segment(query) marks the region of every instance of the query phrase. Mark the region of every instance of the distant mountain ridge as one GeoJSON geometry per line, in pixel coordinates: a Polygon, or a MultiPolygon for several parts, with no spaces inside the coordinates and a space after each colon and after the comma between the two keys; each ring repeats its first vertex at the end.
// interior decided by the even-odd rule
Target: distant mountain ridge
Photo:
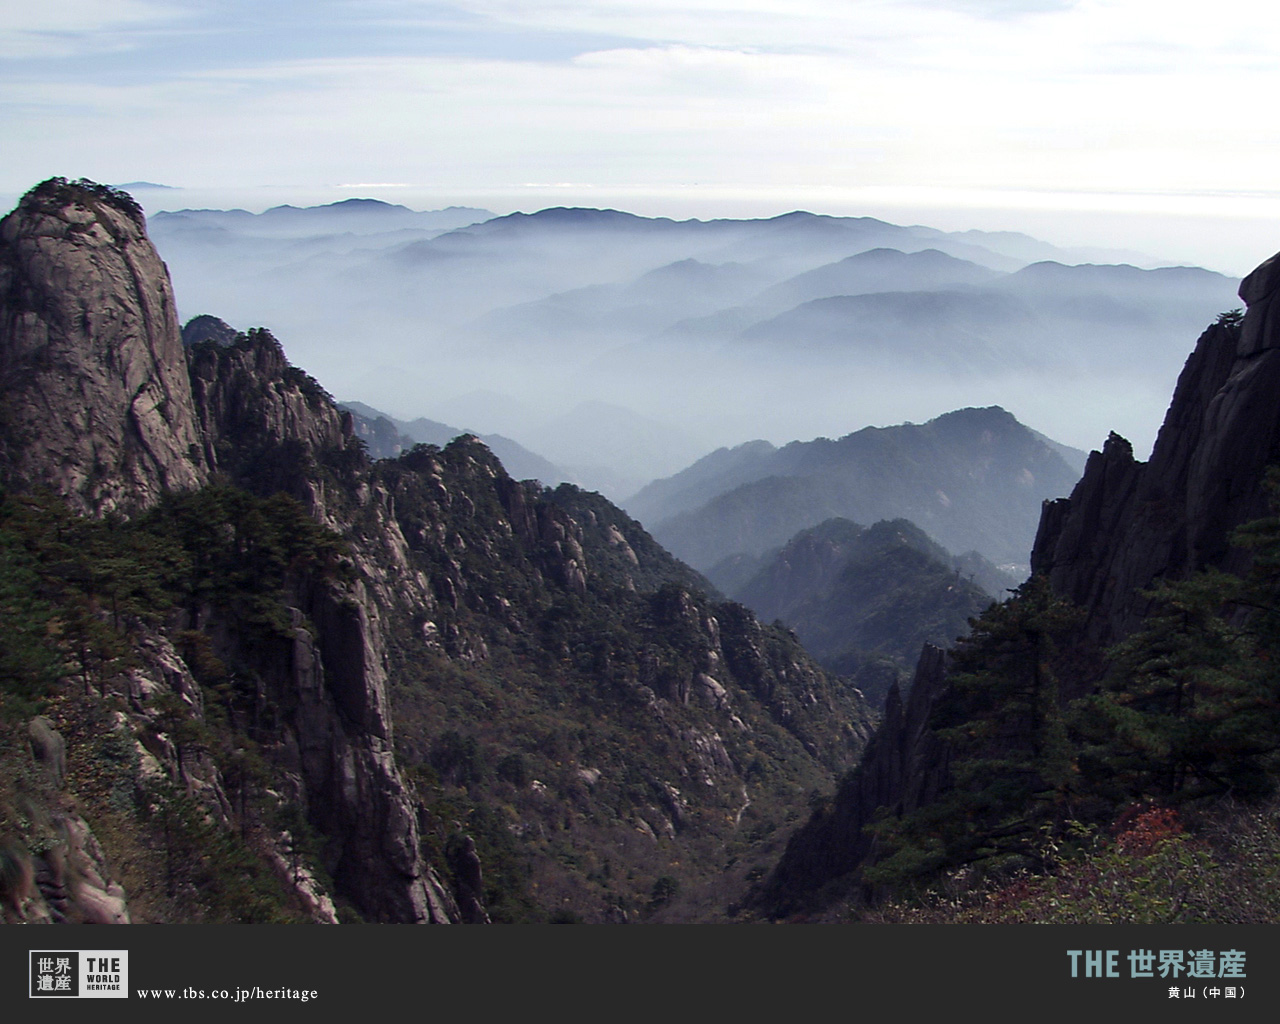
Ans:
{"type": "Polygon", "coordinates": [[[472,436],[371,462],[346,412],[316,379],[290,363],[270,330],[235,331],[211,314],[195,318],[185,345],[169,280],[135,200],[108,186],[50,178],[0,222],[0,577],[5,627],[0,633],[1,922],[614,922],[721,917],[805,800],[855,759],[874,718],[858,691],[821,671],[788,631],[764,625],[662,549],[639,524],[598,494],[513,480],[491,450],[472,436]]]}
{"type": "Polygon", "coordinates": [[[1258,906],[1271,891],[1273,855],[1254,855],[1247,824],[1255,815],[1274,836],[1274,800],[1280,778],[1275,625],[1279,608],[1276,467],[1280,459],[1280,316],[1280,254],[1248,274],[1238,292],[1247,312],[1227,311],[1201,333],[1180,375],[1150,459],[1141,462],[1126,439],[1113,431],[1068,496],[1044,504],[1033,552],[1031,581],[983,619],[956,653],[925,648],[909,690],[891,692],[883,719],[858,767],[794,835],[773,874],[758,890],[758,904],[777,916],[838,905],[841,921],[888,896],[914,909],[913,895],[945,878],[952,914],[905,916],[906,920],[1077,923],[1275,923],[1275,906],[1258,906]],[[1124,843],[1136,815],[1156,807],[1179,825],[1168,846],[1124,843]],[[1192,849],[1201,860],[1195,872],[1169,872],[1177,882],[1153,902],[1152,853],[1181,857],[1192,849]],[[1064,857],[1045,853],[1059,838],[1070,845],[1086,828],[1101,841],[1064,857]],[[1227,909],[1217,879],[1247,894],[1227,909]],[[1133,872],[1112,866],[1134,856],[1133,872]],[[1069,886],[1056,888],[1055,876],[1073,877],[1069,886]],[[1025,902],[1038,887],[1046,898],[1025,902]]]}
{"type": "Polygon", "coordinates": [[[742,553],[759,556],[805,529],[836,516],[863,523],[905,517],[951,551],[976,550],[997,564],[1026,564],[1043,500],[1068,493],[1078,477],[1082,453],[1073,467],[1061,452],[999,407],[951,412],[926,423],[864,429],[834,441],[823,438],[777,448],[762,442],[716,452],[674,477],[652,483],[623,504],[675,554],[707,573],[722,559],[742,553]]]}
{"type": "MultiPolygon", "coordinates": [[[[639,451],[622,476],[635,481],[665,475],[692,456],[740,437],[829,437],[868,423],[927,418],[942,409],[998,403],[1078,446],[1097,444],[1113,424],[1103,411],[1119,407],[1135,422],[1130,434],[1152,429],[1184,353],[1181,339],[1234,303],[1234,282],[1208,271],[1125,267],[1126,254],[1071,251],[1010,233],[948,232],[865,217],[834,217],[802,211],[756,220],[674,220],[611,210],[557,208],[497,216],[445,230],[415,226],[403,209],[358,200],[317,210],[274,209],[263,215],[198,210],[153,217],[153,233],[193,313],[216,308],[234,322],[261,323],[296,340],[298,355],[335,394],[359,395],[373,406],[475,425],[515,438],[569,470],[605,462],[585,451],[551,450],[533,431],[587,397],[672,428],[666,450],[639,451]],[[509,396],[503,422],[448,408],[478,389],[509,396]],[[272,234],[323,213],[312,233],[272,234]]],[[[593,439],[578,431],[579,450],[593,439]]]]}
{"type": "Polygon", "coordinates": [[[415,211],[405,206],[367,198],[352,198],[332,203],[307,207],[299,207],[286,204],[269,208],[259,214],[240,209],[227,210],[187,209],[157,212],[148,218],[149,224],[158,234],[205,229],[215,229],[255,237],[298,238],[335,233],[370,234],[408,229],[436,232],[455,230],[493,217],[492,211],[456,206],[430,211],[415,211]]]}
{"type": "Polygon", "coordinates": [[[962,285],[981,285],[1000,277],[999,272],[933,249],[926,249],[908,253],[893,249],[882,248],[869,250],[804,273],[770,288],[761,294],[760,301],[773,308],[786,309],[814,299],[833,296],[895,291],[920,291],[962,285]]]}
{"type": "Polygon", "coordinates": [[[359,401],[339,402],[339,407],[350,411],[357,419],[357,433],[369,443],[371,456],[375,458],[394,458],[414,444],[432,444],[442,448],[458,437],[469,434],[478,438],[498,457],[509,474],[517,480],[534,479],[550,486],[563,482],[573,482],[568,473],[514,441],[499,434],[484,434],[457,428],[422,417],[409,421],[401,421],[359,401]],[[379,419],[389,425],[395,433],[391,434],[377,428],[379,419]]]}
{"type": "Polygon", "coordinates": [[[1020,583],[976,555],[957,559],[908,520],[882,521],[867,527],[836,517],[797,534],[779,549],[761,558],[749,580],[728,592],[766,621],[778,620],[793,628],[804,645],[827,670],[851,675],[877,708],[882,704],[890,684],[913,665],[924,643],[946,648],[969,630],[969,619],[983,611],[1006,588],[1020,583]],[[877,659],[893,664],[899,673],[865,669],[877,659]]]}

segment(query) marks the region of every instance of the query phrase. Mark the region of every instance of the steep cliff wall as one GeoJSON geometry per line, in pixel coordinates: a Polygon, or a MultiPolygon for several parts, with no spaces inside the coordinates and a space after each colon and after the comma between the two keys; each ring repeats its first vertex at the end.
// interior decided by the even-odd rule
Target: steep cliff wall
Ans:
{"type": "Polygon", "coordinates": [[[947,688],[945,652],[933,646],[924,647],[905,704],[896,683],[891,688],[882,719],[868,743],[859,766],[843,780],[829,804],[816,809],[809,821],[794,833],[778,866],[754,899],[774,914],[783,915],[813,906],[824,886],[839,881],[875,859],[877,844],[868,827],[881,816],[903,816],[935,800],[949,783],[948,746],[930,729],[930,717],[947,688]]]}
{"type": "Polygon", "coordinates": [[[1159,577],[1180,578],[1209,565],[1240,573],[1247,567],[1248,552],[1229,546],[1231,529],[1267,512],[1267,496],[1262,485],[1265,468],[1280,458],[1280,324],[1274,307],[1280,299],[1280,258],[1272,258],[1243,280],[1239,294],[1248,307],[1241,323],[1229,317],[1205,330],[1185,365],[1149,462],[1135,462],[1129,443],[1113,434],[1101,451],[1092,454],[1083,477],[1069,498],[1047,503],[1032,555],[1033,571],[1048,576],[1054,591],[1087,610],[1084,638],[1097,649],[1113,642],[1134,628],[1150,606],[1140,592],[1159,577]]]}
{"type": "MultiPolygon", "coordinates": [[[[266,331],[229,332],[181,348],[163,270],[129,198],[97,185],[54,183],[35,190],[7,220],[1,313],[0,365],[11,367],[0,429],[0,477],[13,488],[50,487],[83,513],[126,512],[90,535],[109,557],[92,571],[133,572],[131,544],[151,545],[144,571],[111,583],[123,592],[137,584],[165,607],[119,612],[72,580],[63,591],[81,603],[85,634],[165,647],[168,660],[145,684],[129,681],[129,652],[87,650],[82,675],[59,683],[68,747],[93,760],[79,723],[92,707],[125,753],[117,788],[100,796],[137,809],[196,800],[202,809],[183,818],[196,836],[205,825],[248,833],[313,920],[335,920],[333,897],[371,922],[486,920],[485,900],[540,886],[553,911],[615,921],[667,911],[680,878],[724,891],[725,850],[741,877],[750,869],[754,843],[795,819],[795,805],[853,762],[869,731],[870,717],[858,692],[826,676],[783,629],[762,626],[745,608],[704,596],[705,580],[667,554],[631,519],[597,495],[513,481],[487,447],[470,438],[371,464],[345,415],[266,331]],[[495,865],[517,879],[480,894],[482,873],[495,865]],[[151,781],[124,780],[136,740],[151,781]],[[137,394],[163,394],[143,416],[137,394]],[[17,258],[44,235],[39,260],[17,258]],[[440,878],[447,870],[463,911],[440,878]],[[138,328],[100,331],[99,321],[138,328]],[[164,800],[143,798],[164,782],[164,800]]],[[[76,523],[6,508],[31,551],[76,523]]],[[[504,907],[505,919],[546,919],[504,907]]]]}
{"type": "Polygon", "coordinates": [[[319,519],[336,528],[340,520],[328,511],[325,499],[325,470],[342,488],[354,483],[354,472],[368,467],[356,441],[350,415],[337,410],[332,399],[315,381],[289,363],[279,342],[266,330],[256,330],[223,344],[208,341],[188,347],[190,381],[205,461],[212,472],[221,473],[252,492],[265,495],[283,491],[298,499],[319,519]]]}
{"type": "Polygon", "coordinates": [[[30,192],[15,211],[0,222],[0,480],[9,486],[46,485],[86,513],[131,512],[151,505],[164,490],[198,487],[207,477],[178,330],[175,307],[167,271],[146,236],[141,213],[127,196],[102,187],[72,187],[55,179],[30,192]]]}
{"type": "MultiPolygon", "coordinates": [[[[13,488],[46,487],[63,496],[75,510],[92,515],[139,512],[156,504],[164,493],[197,489],[215,473],[258,494],[292,493],[320,520],[338,526],[325,506],[323,460],[348,472],[362,460],[349,423],[311,379],[289,366],[277,342],[263,331],[222,349],[211,343],[194,352],[189,370],[166,269],[147,238],[141,212],[128,196],[98,185],[52,181],[32,190],[0,226],[0,479],[13,488]]],[[[278,769],[294,773],[313,826],[330,838],[324,858],[341,889],[367,919],[382,921],[444,921],[457,916],[450,898],[420,854],[415,807],[394,762],[380,620],[359,583],[340,584],[303,573],[292,584],[293,639],[264,641],[216,606],[204,606],[184,625],[206,631],[222,659],[248,668],[291,714],[267,748],[278,769]]],[[[191,679],[179,658],[179,670],[161,679],[191,679]]],[[[203,712],[186,694],[194,718],[203,712]]]]}

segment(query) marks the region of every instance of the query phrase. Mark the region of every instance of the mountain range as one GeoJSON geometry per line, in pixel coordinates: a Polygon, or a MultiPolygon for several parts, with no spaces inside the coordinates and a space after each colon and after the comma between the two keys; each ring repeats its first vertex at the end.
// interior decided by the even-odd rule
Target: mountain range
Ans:
{"type": "Polygon", "coordinates": [[[1183,370],[1149,462],[1136,460],[1130,443],[1113,432],[1069,496],[1046,503],[1031,556],[1032,578],[973,622],[973,631],[949,652],[926,646],[908,690],[891,689],[882,721],[859,765],[793,836],[781,861],[753,898],[763,913],[805,919],[946,922],[1274,922],[1280,912],[1272,895],[1280,739],[1276,705],[1277,528],[1275,466],[1280,458],[1280,419],[1274,399],[1280,347],[1273,312],[1280,286],[1277,257],[1257,268],[1240,286],[1247,313],[1223,315],[1202,334],[1183,370]]]}
{"type": "Polygon", "coordinates": [[[1050,442],[999,407],[953,411],[926,423],[864,429],[835,440],[824,438],[777,447],[762,441],[716,451],[673,477],[655,481],[624,503],[673,553],[717,579],[721,562],[743,555],[756,557],[829,518],[840,517],[863,523],[904,517],[952,552],[977,551],[995,563],[1025,567],[1043,500],[1066,495],[1077,480],[1083,454],[1050,442]]]}
{"type": "MultiPolygon", "coordinates": [[[[289,212],[180,211],[153,215],[150,228],[176,280],[185,317],[216,310],[231,323],[262,324],[291,339],[296,356],[332,390],[409,420],[423,416],[513,438],[597,486],[587,470],[610,467],[609,493],[618,499],[651,479],[671,475],[711,449],[757,436],[773,440],[837,435],[858,427],[932,418],[949,409],[1000,404],[1025,422],[1082,448],[1098,444],[1112,426],[1125,429],[1140,445],[1150,438],[1184,355],[1182,340],[1236,302],[1234,281],[1201,268],[1141,268],[1123,261],[1131,255],[1061,250],[1024,236],[903,227],[870,218],[834,218],[799,212],[762,220],[675,221],[607,210],[555,209],[493,217],[451,229],[385,226],[410,222],[408,213],[367,201],[289,212]],[[561,417],[587,403],[605,429],[582,429],[588,415],[561,417]]],[[[483,211],[442,211],[458,220],[484,217],[483,211]]]]}
{"type": "Polygon", "coordinates": [[[776,550],[740,570],[737,585],[716,581],[733,599],[740,601],[765,621],[778,621],[793,629],[807,650],[828,670],[851,678],[877,709],[882,706],[890,686],[912,666],[925,643],[945,649],[968,632],[970,620],[1022,581],[1018,576],[1002,572],[977,554],[956,559],[907,519],[884,520],[867,527],[836,517],[801,532],[776,550]]]}
{"type": "MultiPolygon", "coordinates": [[[[372,460],[353,413],[289,359],[270,329],[236,330],[210,313],[180,330],[176,297],[136,201],[116,188],[50,178],[0,222],[0,889],[5,922],[497,922],[972,919],[1275,920],[1273,794],[1280,771],[1275,665],[1280,662],[1280,544],[1266,470],[1280,455],[1273,306],[1280,276],[1266,263],[1240,286],[1248,312],[1220,314],[1188,360],[1149,463],[1114,433],[1074,483],[1073,454],[993,405],[812,442],[727,448],[637,494],[628,514],[598,493],[513,479],[488,446],[469,434],[372,460]],[[735,592],[783,621],[769,626],[658,542],[671,540],[697,546],[735,592]],[[996,560],[1017,564],[1029,545],[1032,576],[1006,597],[996,560]],[[880,721],[851,676],[888,685],[880,721]],[[893,668],[921,641],[925,646],[905,695],[893,668]],[[973,627],[949,652],[936,646],[967,616],[973,627]],[[635,509],[667,516],[651,536],[635,509]],[[947,884],[944,906],[912,896],[947,884]],[[1033,544],[1025,535],[1029,507],[1041,509],[1033,544]],[[824,671],[802,638],[843,674],[824,671]]],[[[798,235],[828,255],[854,237],[888,242],[916,229],[798,215],[767,222],[654,222],[604,210],[493,219],[404,247],[405,265],[441,260],[443,295],[460,258],[476,270],[497,240],[510,266],[584,269],[624,236],[638,265],[688,235],[755,257],[798,235]]],[[[982,238],[933,236],[929,248],[971,254],[982,238]]]]}

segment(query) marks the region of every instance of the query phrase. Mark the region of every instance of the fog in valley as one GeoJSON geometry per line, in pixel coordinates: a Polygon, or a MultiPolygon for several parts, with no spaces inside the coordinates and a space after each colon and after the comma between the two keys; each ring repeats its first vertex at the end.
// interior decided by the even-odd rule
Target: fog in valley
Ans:
{"type": "Polygon", "coordinates": [[[291,358],[341,400],[356,401],[406,422],[421,417],[462,430],[503,435],[555,464],[565,478],[624,501],[651,479],[672,475],[718,446],[842,436],[868,425],[921,422],[962,407],[999,405],[1053,439],[1088,451],[1114,430],[1131,439],[1140,458],[1149,450],[1178,373],[1197,336],[1217,315],[1238,305],[1235,280],[1200,268],[1129,265],[1132,253],[1063,249],[1014,232],[951,231],[797,212],[771,218],[674,221],[608,210],[560,208],[501,216],[466,206],[421,213],[369,199],[312,207],[279,206],[261,214],[207,210],[152,213],[148,228],[172,274],[182,319],[212,313],[236,327],[267,326],[291,358]]]}

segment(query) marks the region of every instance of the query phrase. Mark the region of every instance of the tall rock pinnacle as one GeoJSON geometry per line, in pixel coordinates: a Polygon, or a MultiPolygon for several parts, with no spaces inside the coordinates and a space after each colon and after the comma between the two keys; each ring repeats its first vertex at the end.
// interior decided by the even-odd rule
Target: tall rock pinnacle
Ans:
{"type": "Polygon", "coordinates": [[[1280,297],[1280,257],[1273,257],[1243,280],[1239,294],[1248,307],[1242,321],[1229,313],[1202,334],[1182,373],[1149,462],[1135,462],[1130,444],[1114,434],[1091,458],[1071,497],[1046,503],[1032,555],[1032,569],[1047,576],[1055,592],[1083,608],[1087,613],[1086,637],[1099,651],[1136,628],[1152,604],[1143,591],[1159,578],[1179,579],[1208,566],[1243,574],[1252,556],[1229,543],[1233,528],[1268,512],[1270,498],[1264,482],[1266,467],[1280,460],[1280,329],[1276,312],[1280,297]]]}
{"type": "Polygon", "coordinates": [[[163,490],[197,488],[206,476],[168,271],[147,237],[141,212],[128,195],[87,182],[71,183],[54,178],[32,189],[0,224],[0,466],[4,485],[49,486],[83,513],[130,512],[152,504],[163,490]]]}

